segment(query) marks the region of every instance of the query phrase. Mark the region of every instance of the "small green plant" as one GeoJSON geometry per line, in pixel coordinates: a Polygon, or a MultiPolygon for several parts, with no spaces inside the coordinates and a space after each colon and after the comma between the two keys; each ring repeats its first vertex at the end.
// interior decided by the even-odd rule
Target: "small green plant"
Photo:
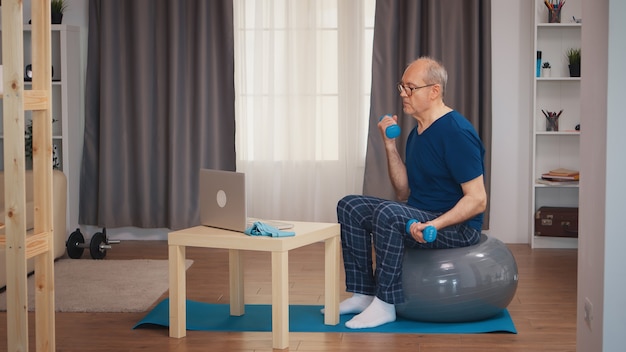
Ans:
{"type": "Polygon", "coordinates": [[[580,65],[581,61],[581,49],[579,48],[571,48],[567,50],[566,54],[567,60],[568,58],[569,65],[580,65]]]}
{"type": "Polygon", "coordinates": [[[549,62],[544,62],[542,66],[542,68],[548,69],[552,67],[551,66],[549,62]]]}
{"type": "Polygon", "coordinates": [[[66,8],[67,8],[67,4],[66,0],[51,0],[51,12],[54,13],[63,14],[66,8]]]}
{"type": "Polygon", "coordinates": [[[26,126],[25,133],[25,155],[27,159],[32,159],[32,150],[33,130],[32,121],[29,121],[26,126]]]}
{"type": "MultiPolygon", "coordinates": [[[[33,128],[32,121],[28,121],[25,128],[25,153],[26,159],[32,159],[33,154],[32,153],[33,132],[33,128]]],[[[52,121],[53,123],[57,121],[58,120],[54,119],[52,121]]]]}
{"type": "Polygon", "coordinates": [[[61,24],[64,14],[64,12],[68,6],[67,5],[67,0],[51,0],[51,23],[54,24],[61,24]]]}

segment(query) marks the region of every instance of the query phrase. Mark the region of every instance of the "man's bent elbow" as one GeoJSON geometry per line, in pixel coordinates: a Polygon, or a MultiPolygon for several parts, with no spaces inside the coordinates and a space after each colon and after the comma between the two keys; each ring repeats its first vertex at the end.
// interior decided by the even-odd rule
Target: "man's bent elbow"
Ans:
{"type": "Polygon", "coordinates": [[[408,202],[408,195],[396,193],[396,198],[398,202],[404,203],[408,202]]]}
{"type": "Polygon", "coordinates": [[[480,198],[478,203],[477,205],[478,213],[482,213],[486,211],[487,207],[487,198],[486,194],[480,198]]]}

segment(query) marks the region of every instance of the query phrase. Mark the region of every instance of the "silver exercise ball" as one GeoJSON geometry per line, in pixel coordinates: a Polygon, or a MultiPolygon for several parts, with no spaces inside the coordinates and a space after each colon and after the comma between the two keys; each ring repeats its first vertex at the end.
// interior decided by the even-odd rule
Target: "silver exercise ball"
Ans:
{"type": "Polygon", "coordinates": [[[464,322],[481,320],[493,317],[506,308],[513,298],[516,291],[518,280],[517,266],[513,255],[502,241],[482,234],[478,244],[468,247],[448,249],[406,249],[404,255],[402,280],[405,299],[404,303],[396,305],[396,311],[399,316],[412,320],[432,322],[464,322]]]}

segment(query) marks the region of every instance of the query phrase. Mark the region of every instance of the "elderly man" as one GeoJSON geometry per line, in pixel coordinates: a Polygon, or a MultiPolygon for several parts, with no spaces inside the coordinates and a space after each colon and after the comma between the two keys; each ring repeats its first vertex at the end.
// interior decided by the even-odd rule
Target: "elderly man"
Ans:
{"type": "Polygon", "coordinates": [[[411,63],[406,69],[398,88],[403,101],[403,111],[417,120],[417,126],[409,134],[406,146],[406,162],[402,161],[394,140],[386,136],[385,129],[398,121],[395,115],[384,118],[378,124],[384,143],[387,159],[389,176],[398,200],[392,201],[366,196],[357,195],[345,196],[337,205],[338,220],[341,225],[341,236],[347,291],[354,295],[340,303],[340,314],[359,313],[345,324],[354,329],[375,327],[396,320],[395,304],[404,302],[401,278],[404,246],[430,248],[450,248],[466,246],[478,243],[487,199],[483,178],[484,147],[471,123],[458,112],[447,106],[443,100],[447,79],[447,72],[439,62],[426,56],[411,63]],[[438,230],[436,241],[428,243],[424,240],[423,231],[429,225],[438,230]],[[410,233],[406,233],[405,226],[410,219],[418,220],[410,226],[410,233]],[[376,256],[376,266],[372,257],[372,243],[376,256]]]}

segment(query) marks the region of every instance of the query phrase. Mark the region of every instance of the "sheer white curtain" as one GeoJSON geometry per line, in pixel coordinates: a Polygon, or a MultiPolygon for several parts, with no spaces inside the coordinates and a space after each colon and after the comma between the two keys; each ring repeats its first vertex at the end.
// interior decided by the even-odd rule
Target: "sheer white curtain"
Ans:
{"type": "Polygon", "coordinates": [[[335,209],[338,200],[346,194],[362,193],[363,176],[370,100],[371,61],[375,0],[234,0],[235,51],[236,129],[237,170],[246,173],[247,198],[249,216],[272,219],[286,219],[308,221],[336,221],[335,209]]]}

